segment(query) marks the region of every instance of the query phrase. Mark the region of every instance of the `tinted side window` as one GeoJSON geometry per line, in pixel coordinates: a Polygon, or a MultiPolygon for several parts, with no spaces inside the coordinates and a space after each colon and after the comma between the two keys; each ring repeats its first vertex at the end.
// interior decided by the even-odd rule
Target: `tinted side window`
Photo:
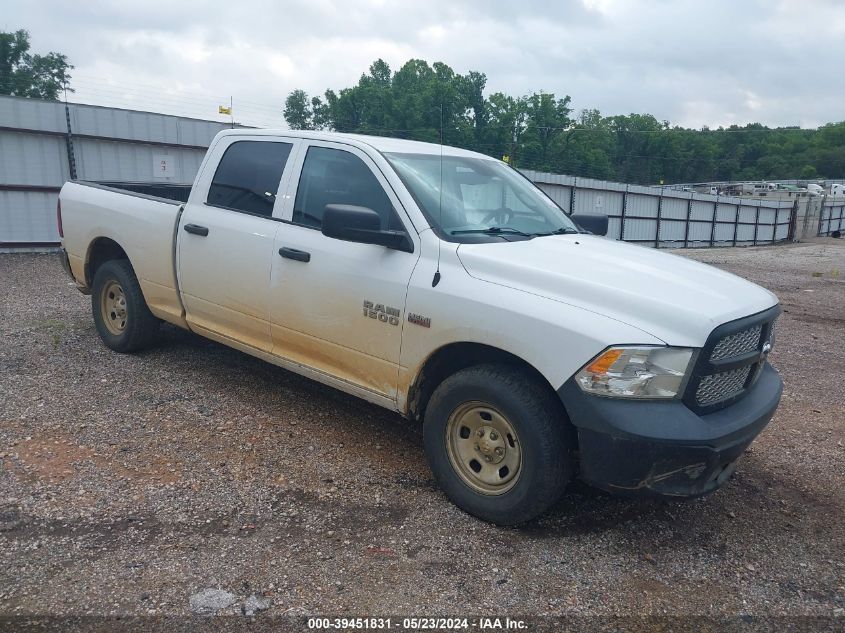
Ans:
{"type": "Polygon", "coordinates": [[[208,193],[207,203],[211,205],[268,217],[272,215],[273,208],[283,171],[292,147],[291,143],[251,141],[237,141],[227,148],[217,168],[208,193]]]}
{"type": "Polygon", "coordinates": [[[347,151],[320,147],[312,147],[308,150],[303,166],[295,201],[292,222],[320,229],[325,206],[329,204],[344,204],[366,207],[375,211],[381,216],[383,229],[402,229],[387,195],[373,173],[361,159],[347,151]]]}

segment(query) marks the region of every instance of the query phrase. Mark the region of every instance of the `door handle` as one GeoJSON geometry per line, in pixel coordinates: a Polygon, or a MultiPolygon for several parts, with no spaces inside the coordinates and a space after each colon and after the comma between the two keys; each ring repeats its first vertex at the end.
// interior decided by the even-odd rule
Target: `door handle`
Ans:
{"type": "Polygon", "coordinates": [[[299,261],[306,263],[310,261],[311,253],[300,250],[286,247],[279,248],[279,253],[282,257],[299,261]]]}
{"type": "Polygon", "coordinates": [[[204,237],[208,235],[209,229],[206,227],[194,224],[185,224],[183,228],[186,232],[204,237]]]}

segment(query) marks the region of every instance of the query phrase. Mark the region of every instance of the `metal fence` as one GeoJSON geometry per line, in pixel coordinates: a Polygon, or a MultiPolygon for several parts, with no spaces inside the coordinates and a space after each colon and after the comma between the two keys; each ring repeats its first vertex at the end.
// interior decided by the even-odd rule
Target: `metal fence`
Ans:
{"type": "Polygon", "coordinates": [[[58,193],[64,182],[73,179],[120,182],[150,181],[165,184],[191,184],[206,150],[217,132],[230,126],[222,123],[152,113],[4,96],[0,96],[0,246],[54,244],[58,242],[55,212],[58,193]]]}
{"type": "MultiPolygon", "coordinates": [[[[743,184],[751,186],[772,182],[782,185],[789,185],[799,187],[805,187],[810,183],[819,185],[828,189],[833,184],[845,184],[845,179],[836,179],[812,178],[810,179],[782,179],[768,180],[746,181],[719,181],[688,183],[674,183],[667,185],[652,185],[670,189],[684,191],[695,190],[695,188],[709,187],[713,186],[722,189],[733,187],[743,184]]],[[[759,193],[766,194],[766,190],[759,193]]]]}
{"type": "Polygon", "coordinates": [[[580,214],[606,214],[609,219],[608,236],[620,240],[648,245],[659,248],[731,246],[745,246],[777,243],[792,239],[796,209],[796,201],[718,196],[676,191],[524,170],[524,174],[542,189],[565,210],[580,214]]]}
{"type": "Polygon", "coordinates": [[[829,236],[835,231],[841,232],[845,226],[845,197],[839,196],[834,197],[826,197],[822,205],[819,216],[818,236],[829,236]]]}

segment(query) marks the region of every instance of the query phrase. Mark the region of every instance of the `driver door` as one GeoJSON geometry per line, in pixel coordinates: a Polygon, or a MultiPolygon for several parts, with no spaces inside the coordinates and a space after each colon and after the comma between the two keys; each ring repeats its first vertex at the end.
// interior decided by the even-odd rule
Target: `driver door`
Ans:
{"type": "Polygon", "coordinates": [[[296,183],[287,199],[282,223],[276,235],[271,275],[270,318],[273,353],[352,384],[368,392],[396,401],[399,361],[407,288],[420,251],[418,237],[393,191],[377,166],[364,152],[348,144],[304,140],[291,183],[296,183]],[[321,232],[322,213],[327,204],[345,204],[371,208],[380,214],[383,229],[404,230],[414,244],[414,253],[389,249],[383,246],[349,242],[324,236],[321,232]]]}

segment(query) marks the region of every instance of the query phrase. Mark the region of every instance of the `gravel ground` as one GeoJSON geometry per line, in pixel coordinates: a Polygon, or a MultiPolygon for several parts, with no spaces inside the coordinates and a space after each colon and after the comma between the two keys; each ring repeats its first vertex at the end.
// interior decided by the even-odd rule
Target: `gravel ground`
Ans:
{"type": "Polygon", "coordinates": [[[167,328],[161,346],[136,356],[113,354],[100,343],[93,327],[89,302],[68,283],[55,255],[0,255],[0,615],[189,615],[192,611],[240,614],[244,606],[259,619],[282,614],[349,615],[541,614],[642,615],[842,615],[845,608],[845,243],[835,239],[794,246],[696,251],[685,254],[759,282],[778,294],[784,307],[772,360],[787,383],[784,398],[773,422],[748,451],[731,482],[706,498],[681,502],[619,499],[575,483],[551,513],[521,529],[503,529],[482,523],[454,508],[435,486],[423,457],[420,429],[389,412],[188,333],[167,328]]]}

